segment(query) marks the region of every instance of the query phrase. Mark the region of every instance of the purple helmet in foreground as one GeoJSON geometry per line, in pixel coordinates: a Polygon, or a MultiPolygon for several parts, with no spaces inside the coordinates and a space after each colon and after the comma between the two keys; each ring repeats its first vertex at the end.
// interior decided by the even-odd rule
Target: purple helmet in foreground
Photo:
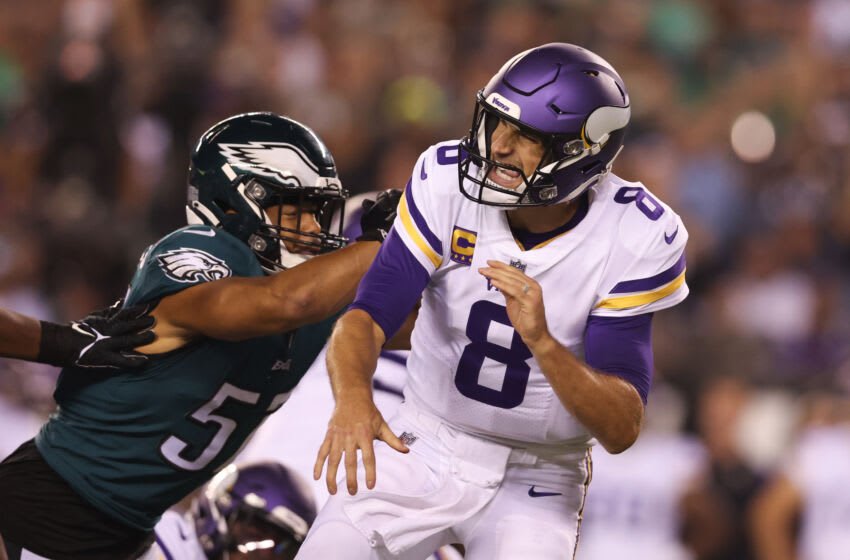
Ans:
{"type": "Polygon", "coordinates": [[[199,540],[209,559],[226,559],[231,552],[263,552],[262,557],[293,558],[316,517],[317,511],[311,489],[298,474],[278,463],[269,461],[239,466],[232,464],[221,471],[208,483],[200,497],[192,505],[192,515],[199,540]]]}
{"type": "Polygon", "coordinates": [[[623,144],[625,128],[630,120],[629,98],[622,80],[612,66],[599,56],[581,47],[564,43],[550,43],[521,53],[508,61],[478,94],[472,126],[468,136],[462,140],[459,164],[460,189],[466,197],[483,204],[511,207],[546,205],[573,200],[607,174],[623,144]],[[514,166],[493,161],[491,151],[491,137],[500,119],[518,127],[522,133],[542,140],[545,151],[542,161],[530,177],[514,166]],[[519,171],[525,181],[515,190],[501,187],[484,178],[493,166],[519,171]]]}

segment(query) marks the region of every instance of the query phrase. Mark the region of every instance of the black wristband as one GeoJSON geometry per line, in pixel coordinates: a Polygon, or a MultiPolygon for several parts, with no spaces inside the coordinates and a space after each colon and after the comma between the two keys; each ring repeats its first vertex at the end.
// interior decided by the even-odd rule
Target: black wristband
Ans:
{"type": "Polygon", "coordinates": [[[74,337],[70,327],[45,321],[40,321],[41,329],[41,335],[37,360],[38,362],[61,367],[73,365],[77,357],[76,352],[76,346],[73,339],[74,337]]]}

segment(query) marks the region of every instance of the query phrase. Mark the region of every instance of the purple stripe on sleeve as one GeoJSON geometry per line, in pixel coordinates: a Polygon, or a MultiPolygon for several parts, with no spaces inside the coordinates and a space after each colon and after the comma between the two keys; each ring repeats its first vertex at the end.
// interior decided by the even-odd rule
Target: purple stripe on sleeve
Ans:
{"type": "Polygon", "coordinates": [[[168,549],[165,544],[161,539],[159,535],[156,535],[155,540],[167,560],[174,560],[174,558],[168,549]]]}
{"type": "Polygon", "coordinates": [[[640,395],[642,400],[646,404],[651,383],[654,364],[651,339],[651,329],[652,313],[628,317],[612,317],[590,316],[585,334],[585,361],[595,369],[621,378],[633,385],[640,395]]]}
{"type": "Polygon", "coordinates": [[[609,293],[625,293],[647,291],[655,289],[668,283],[677,278],[687,266],[684,252],[673,266],[654,276],[648,278],[626,281],[618,283],[609,293]]]}
{"type": "Polygon", "coordinates": [[[384,242],[375,260],[361,281],[354,301],[348,309],[361,309],[368,313],[384,332],[386,339],[390,339],[401,326],[418,301],[430,278],[428,273],[407,248],[393,228],[384,242]]]}
{"type": "Polygon", "coordinates": [[[438,255],[442,256],[442,244],[440,240],[430,229],[427,223],[415,204],[412,192],[412,181],[409,180],[404,191],[404,194],[410,214],[418,229],[432,248],[438,255]]]}

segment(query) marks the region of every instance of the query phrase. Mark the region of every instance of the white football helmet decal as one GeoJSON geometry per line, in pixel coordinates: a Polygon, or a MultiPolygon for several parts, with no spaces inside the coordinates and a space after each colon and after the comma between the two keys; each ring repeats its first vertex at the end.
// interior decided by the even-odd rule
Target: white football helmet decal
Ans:
{"type": "Polygon", "coordinates": [[[311,163],[309,158],[298,148],[290,143],[274,142],[250,142],[245,144],[225,143],[219,144],[220,152],[231,166],[249,171],[256,174],[300,186],[317,184],[319,180],[318,169],[311,163]]]}
{"type": "Polygon", "coordinates": [[[168,277],[178,282],[187,283],[205,282],[223,279],[231,276],[232,272],[224,261],[204,251],[197,249],[181,248],[168,251],[156,257],[160,266],[168,277]]]}

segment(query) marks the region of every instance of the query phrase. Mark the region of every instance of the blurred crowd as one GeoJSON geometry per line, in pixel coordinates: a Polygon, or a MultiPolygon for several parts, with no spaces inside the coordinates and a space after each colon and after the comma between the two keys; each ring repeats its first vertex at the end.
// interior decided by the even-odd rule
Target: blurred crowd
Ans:
{"type": "MultiPolygon", "coordinates": [[[[850,10],[850,0],[421,0],[42,0],[35,2],[0,1],[0,305],[43,318],[70,320],[121,296],[143,247],[182,224],[188,156],[199,133],[229,114],[264,109],[292,116],[314,128],[333,151],[344,185],[354,193],[404,185],[418,154],[433,142],[463,136],[470,126],[475,93],[510,55],[551,40],[583,44],[609,60],[622,75],[631,95],[633,118],[615,173],[641,182],[680,213],[691,234],[687,258],[691,295],[685,303],[656,317],[656,381],[676,394],[681,431],[698,438],[708,454],[707,493],[725,506],[732,527],[699,558],[752,558],[743,521],[750,503],[807,425],[833,422],[850,387],[850,10]]],[[[24,407],[35,420],[50,411],[54,369],[4,361],[0,366],[1,407],[24,407]]]]}

